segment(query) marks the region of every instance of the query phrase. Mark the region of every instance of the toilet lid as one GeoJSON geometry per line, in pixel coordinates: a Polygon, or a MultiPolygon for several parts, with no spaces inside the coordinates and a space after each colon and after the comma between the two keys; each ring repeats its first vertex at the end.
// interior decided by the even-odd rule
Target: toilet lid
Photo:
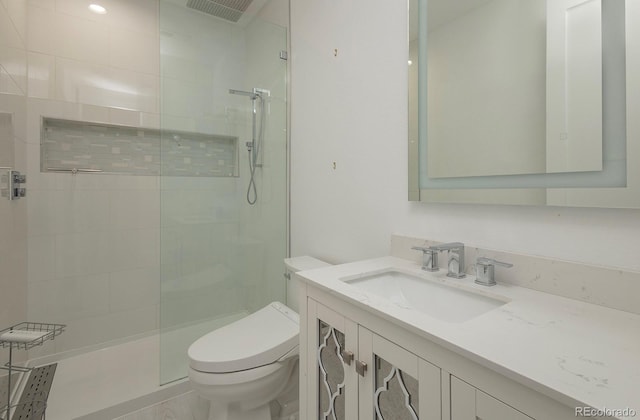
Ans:
{"type": "Polygon", "coordinates": [[[297,313],[279,302],[274,302],[254,313],[233,323],[218,329],[205,335],[197,340],[189,347],[188,352],[191,368],[202,372],[215,373],[225,373],[245,370],[273,363],[293,349],[298,345],[299,322],[297,313]]]}

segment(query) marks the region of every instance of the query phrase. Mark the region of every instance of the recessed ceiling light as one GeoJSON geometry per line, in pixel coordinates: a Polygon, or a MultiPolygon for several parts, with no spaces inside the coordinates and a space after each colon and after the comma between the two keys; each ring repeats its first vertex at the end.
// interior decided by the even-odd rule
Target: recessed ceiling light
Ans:
{"type": "Polygon", "coordinates": [[[408,60],[408,64],[409,66],[412,65],[412,60],[408,60]]]}
{"type": "Polygon", "coordinates": [[[106,8],[100,5],[96,4],[92,4],[87,8],[93,12],[97,14],[106,14],[107,12],[106,8]]]}

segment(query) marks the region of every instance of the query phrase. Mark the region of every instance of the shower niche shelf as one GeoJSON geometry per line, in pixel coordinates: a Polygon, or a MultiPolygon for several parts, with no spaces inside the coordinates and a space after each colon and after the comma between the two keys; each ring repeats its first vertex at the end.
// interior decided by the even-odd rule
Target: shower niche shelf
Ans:
{"type": "Polygon", "coordinates": [[[58,172],[74,174],[95,173],[132,175],[198,177],[239,177],[238,137],[226,135],[119,125],[43,117],[41,123],[41,172],[58,172]]]}
{"type": "Polygon", "coordinates": [[[6,377],[6,404],[0,403],[0,420],[9,420],[11,413],[14,412],[13,419],[35,419],[44,418],[48,393],[37,393],[28,398],[21,398],[19,403],[12,405],[12,374],[17,373],[28,373],[39,369],[13,365],[13,350],[27,350],[42,345],[47,341],[54,339],[64,331],[66,325],[60,324],[29,322],[22,322],[0,331],[0,348],[9,348],[9,361],[0,368],[9,372],[6,377]]]}

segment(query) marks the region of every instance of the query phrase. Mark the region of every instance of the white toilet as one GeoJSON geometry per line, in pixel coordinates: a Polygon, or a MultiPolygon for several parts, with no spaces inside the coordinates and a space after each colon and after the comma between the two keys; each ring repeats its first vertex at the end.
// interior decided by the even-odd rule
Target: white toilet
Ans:
{"type": "MultiPolygon", "coordinates": [[[[270,402],[284,395],[297,394],[298,380],[298,352],[299,318],[297,313],[292,309],[279,302],[274,302],[242,319],[207,334],[195,341],[188,349],[189,363],[189,378],[194,389],[203,397],[210,401],[209,420],[272,420],[270,402]]],[[[310,257],[300,257],[285,260],[289,273],[304,269],[317,268],[330,265],[310,257]]],[[[288,289],[289,293],[295,293],[295,283],[289,280],[288,289]]]]}

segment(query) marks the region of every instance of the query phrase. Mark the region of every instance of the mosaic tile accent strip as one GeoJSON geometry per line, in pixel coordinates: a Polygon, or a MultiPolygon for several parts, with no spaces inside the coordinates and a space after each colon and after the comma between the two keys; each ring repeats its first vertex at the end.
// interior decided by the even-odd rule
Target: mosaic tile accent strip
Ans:
{"type": "Polygon", "coordinates": [[[119,173],[133,175],[155,175],[205,177],[238,177],[238,138],[233,136],[216,135],[123,126],[48,118],[43,118],[41,130],[41,172],[68,171],[74,173],[119,173]]]}

